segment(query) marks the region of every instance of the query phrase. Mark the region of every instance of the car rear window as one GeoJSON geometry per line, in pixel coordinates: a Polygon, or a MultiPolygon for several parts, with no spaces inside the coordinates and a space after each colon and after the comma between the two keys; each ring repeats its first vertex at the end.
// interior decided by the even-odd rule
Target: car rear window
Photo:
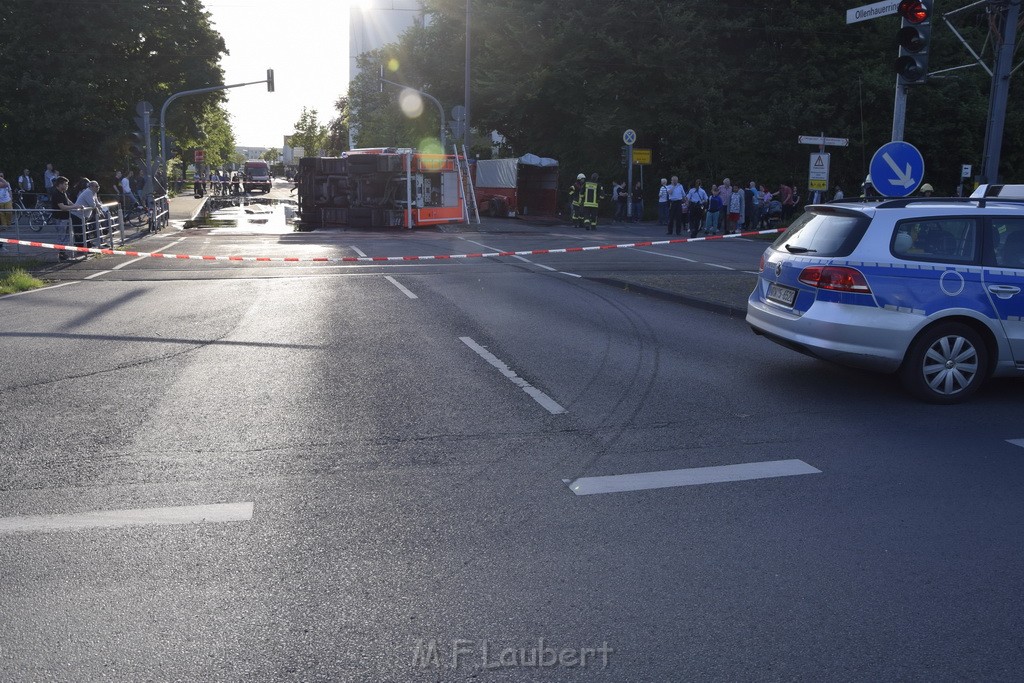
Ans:
{"type": "Polygon", "coordinates": [[[795,253],[806,253],[821,257],[842,257],[850,255],[865,233],[870,222],[870,218],[862,213],[850,211],[845,212],[824,208],[818,208],[804,212],[773,244],[773,249],[795,253]]]}

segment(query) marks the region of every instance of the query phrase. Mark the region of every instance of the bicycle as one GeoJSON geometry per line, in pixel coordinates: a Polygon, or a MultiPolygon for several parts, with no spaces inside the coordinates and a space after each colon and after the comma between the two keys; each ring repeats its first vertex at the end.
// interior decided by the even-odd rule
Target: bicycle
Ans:
{"type": "Polygon", "coordinates": [[[123,211],[123,219],[125,224],[133,227],[140,228],[151,220],[149,210],[138,204],[136,204],[131,207],[123,211]]]}
{"type": "Polygon", "coordinates": [[[52,211],[45,207],[41,201],[37,200],[35,207],[30,209],[24,204],[24,191],[18,190],[16,199],[11,206],[17,211],[16,216],[16,221],[19,226],[27,227],[34,232],[40,232],[44,227],[56,224],[53,218],[52,211]]]}

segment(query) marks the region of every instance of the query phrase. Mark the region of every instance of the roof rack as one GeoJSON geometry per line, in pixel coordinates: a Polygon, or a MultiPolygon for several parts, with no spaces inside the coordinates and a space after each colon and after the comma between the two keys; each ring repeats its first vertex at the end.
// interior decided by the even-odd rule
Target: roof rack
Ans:
{"type": "Polygon", "coordinates": [[[987,202],[1024,205],[1024,197],[1004,197],[987,195],[983,197],[914,197],[896,198],[874,197],[856,197],[827,203],[834,206],[845,203],[876,203],[878,209],[897,208],[904,208],[912,204],[947,204],[951,203],[976,204],[983,209],[987,202]]]}

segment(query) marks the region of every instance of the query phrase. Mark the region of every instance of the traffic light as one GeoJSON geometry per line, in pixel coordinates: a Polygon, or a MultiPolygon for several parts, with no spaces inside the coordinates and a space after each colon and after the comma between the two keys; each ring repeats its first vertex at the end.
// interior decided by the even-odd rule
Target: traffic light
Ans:
{"type": "Polygon", "coordinates": [[[275,92],[274,77],[274,69],[267,69],[267,80],[266,78],[268,92],[275,92]]]}
{"type": "Polygon", "coordinates": [[[899,55],[895,65],[900,85],[915,85],[925,83],[928,77],[928,67],[931,32],[931,20],[933,0],[901,0],[896,11],[902,19],[900,29],[897,35],[899,55]]]}

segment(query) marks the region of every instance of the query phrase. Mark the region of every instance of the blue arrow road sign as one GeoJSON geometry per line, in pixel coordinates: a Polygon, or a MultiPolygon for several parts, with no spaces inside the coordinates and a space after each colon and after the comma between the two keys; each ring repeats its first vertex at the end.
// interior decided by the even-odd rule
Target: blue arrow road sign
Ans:
{"type": "Polygon", "coordinates": [[[922,182],[925,168],[923,158],[919,150],[911,144],[901,141],[886,143],[876,151],[869,166],[869,172],[873,186],[878,193],[887,197],[906,197],[912,194],[922,182]]]}

